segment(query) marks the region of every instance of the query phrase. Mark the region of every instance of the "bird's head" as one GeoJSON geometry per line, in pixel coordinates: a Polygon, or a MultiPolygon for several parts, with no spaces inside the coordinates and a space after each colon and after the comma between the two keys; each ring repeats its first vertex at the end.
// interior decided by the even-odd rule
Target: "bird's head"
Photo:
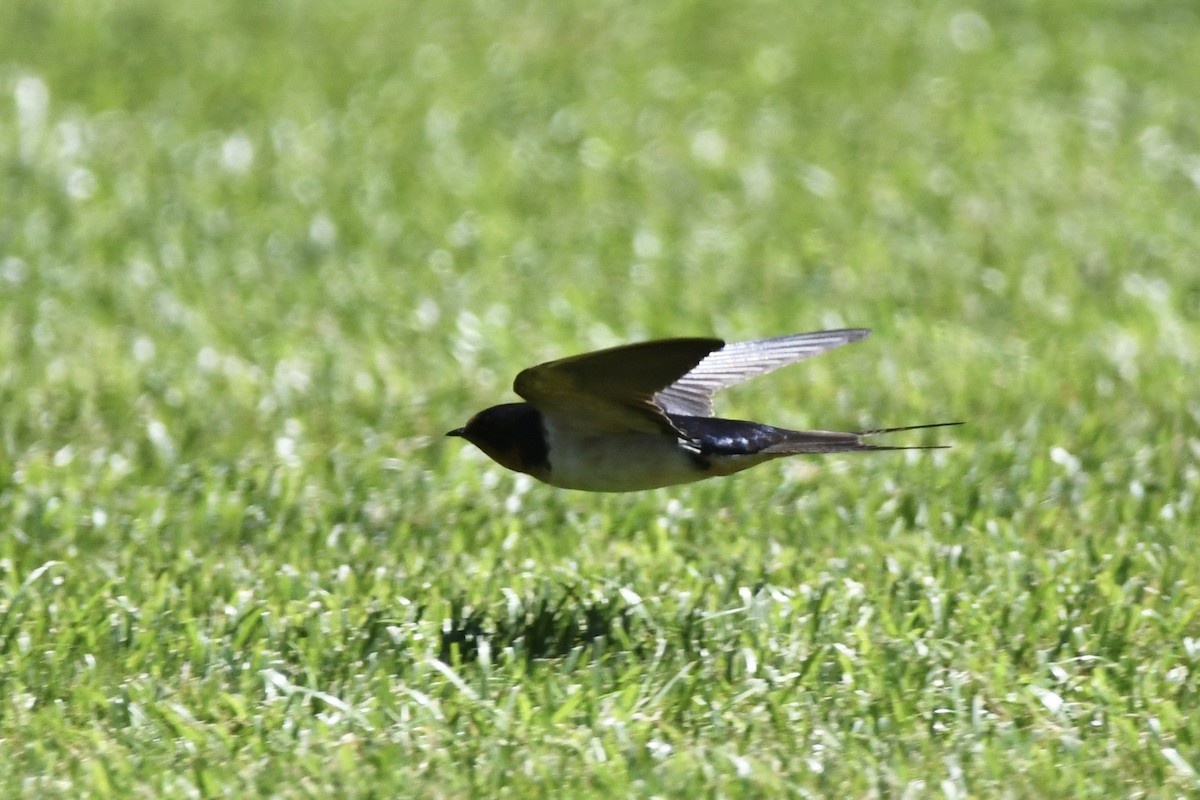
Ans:
{"type": "Polygon", "coordinates": [[[548,450],[540,413],[532,406],[526,403],[513,403],[491,407],[474,415],[465,426],[450,431],[445,435],[464,438],[502,466],[515,471],[536,475],[539,471],[548,467],[548,450]]]}

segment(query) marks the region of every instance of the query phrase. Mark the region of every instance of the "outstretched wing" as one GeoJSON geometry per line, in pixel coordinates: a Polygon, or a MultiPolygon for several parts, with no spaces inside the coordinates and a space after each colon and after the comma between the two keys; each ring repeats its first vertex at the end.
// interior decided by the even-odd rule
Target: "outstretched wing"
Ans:
{"type": "Polygon", "coordinates": [[[612,432],[630,431],[679,433],[656,400],[656,394],[675,383],[699,365],[704,358],[726,346],[723,340],[712,338],[678,338],[626,345],[552,361],[529,368],[518,374],[513,385],[514,391],[545,414],[556,416],[580,427],[612,432]]]}
{"type": "Polygon", "coordinates": [[[713,416],[712,397],[717,391],[867,337],[870,329],[846,329],[792,335],[728,344],[707,354],[701,361],[670,385],[657,391],[653,398],[657,407],[668,414],[705,417],[713,416]]]}

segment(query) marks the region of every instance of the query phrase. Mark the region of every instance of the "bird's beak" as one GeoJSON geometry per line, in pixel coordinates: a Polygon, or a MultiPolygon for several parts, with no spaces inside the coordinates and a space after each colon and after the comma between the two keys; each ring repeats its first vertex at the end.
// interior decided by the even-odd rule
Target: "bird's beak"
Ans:
{"type": "Polygon", "coordinates": [[[465,428],[457,428],[446,433],[445,435],[453,437],[465,437],[465,428]]]}

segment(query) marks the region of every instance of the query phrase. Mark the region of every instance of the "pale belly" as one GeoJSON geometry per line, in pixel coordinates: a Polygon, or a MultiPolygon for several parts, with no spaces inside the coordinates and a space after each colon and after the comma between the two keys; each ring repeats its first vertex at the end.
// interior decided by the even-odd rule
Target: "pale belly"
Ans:
{"type": "Polygon", "coordinates": [[[761,456],[725,457],[711,458],[701,457],[681,447],[678,440],[662,435],[635,433],[597,435],[559,426],[547,421],[547,436],[550,446],[550,474],[536,476],[550,484],[563,488],[605,492],[636,491],[692,482],[715,476],[731,474],[769,459],[761,456]]]}

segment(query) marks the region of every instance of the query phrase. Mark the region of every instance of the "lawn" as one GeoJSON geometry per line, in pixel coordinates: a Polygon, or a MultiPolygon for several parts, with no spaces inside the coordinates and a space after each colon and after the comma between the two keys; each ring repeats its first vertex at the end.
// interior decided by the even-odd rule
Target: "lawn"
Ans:
{"type": "Polygon", "coordinates": [[[1181,0],[948,3],[686,2],[203,2],[9,0],[0,5],[0,789],[4,797],[1179,797],[1200,794],[1200,7],[1181,0]],[[845,326],[873,327],[871,339],[729,392],[717,411],[790,427],[849,429],[965,419],[966,426],[936,431],[952,449],[790,459],[717,481],[620,496],[561,491],[505,471],[445,432],[510,394],[511,378],[526,365],[658,335],[715,335],[734,340],[845,326]]]}

